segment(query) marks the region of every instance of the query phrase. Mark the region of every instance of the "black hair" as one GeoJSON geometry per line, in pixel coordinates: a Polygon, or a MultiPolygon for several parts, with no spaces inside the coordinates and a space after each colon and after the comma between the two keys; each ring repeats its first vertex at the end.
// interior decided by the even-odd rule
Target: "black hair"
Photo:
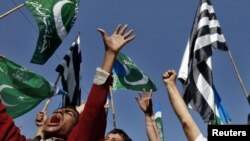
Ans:
{"type": "Polygon", "coordinates": [[[114,129],[109,132],[108,134],[117,134],[121,135],[121,136],[124,140],[125,141],[132,141],[132,139],[125,133],[127,132],[125,132],[121,129],[114,128],[114,129]]]}
{"type": "Polygon", "coordinates": [[[248,121],[250,121],[250,112],[248,115],[248,121]]]}
{"type": "Polygon", "coordinates": [[[69,109],[72,109],[76,114],[76,119],[77,117],[76,122],[77,120],[76,125],[78,123],[80,114],[77,112],[79,111],[77,111],[75,106],[64,106],[60,108],[57,109],[71,108],[69,109]]]}

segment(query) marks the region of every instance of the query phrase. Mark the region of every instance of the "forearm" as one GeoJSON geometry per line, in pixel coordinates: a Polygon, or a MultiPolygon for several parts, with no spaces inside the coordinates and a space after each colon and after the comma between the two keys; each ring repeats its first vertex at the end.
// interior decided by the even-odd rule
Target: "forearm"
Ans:
{"type": "Polygon", "coordinates": [[[193,141],[200,133],[200,131],[196,124],[192,118],[189,112],[183,99],[178,90],[176,85],[174,84],[170,84],[166,86],[169,96],[170,101],[174,111],[175,112],[183,127],[183,129],[189,141],[193,141]]]}
{"type": "Polygon", "coordinates": [[[41,126],[39,127],[38,127],[37,131],[36,136],[40,136],[42,140],[43,138],[44,140],[43,127],[41,126]]]}
{"type": "Polygon", "coordinates": [[[115,52],[111,51],[105,51],[103,64],[102,65],[102,69],[107,72],[110,73],[112,72],[113,65],[115,61],[116,57],[117,54],[115,52]]]}
{"type": "Polygon", "coordinates": [[[189,115],[189,112],[187,108],[186,109],[186,105],[177,88],[175,84],[170,84],[166,86],[167,88],[169,98],[174,111],[181,122],[186,119],[188,118],[185,116],[189,115]]]}
{"type": "Polygon", "coordinates": [[[151,141],[158,141],[160,140],[158,132],[156,125],[154,121],[154,117],[152,116],[146,115],[145,113],[146,132],[147,132],[148,140],[151,141]]]}

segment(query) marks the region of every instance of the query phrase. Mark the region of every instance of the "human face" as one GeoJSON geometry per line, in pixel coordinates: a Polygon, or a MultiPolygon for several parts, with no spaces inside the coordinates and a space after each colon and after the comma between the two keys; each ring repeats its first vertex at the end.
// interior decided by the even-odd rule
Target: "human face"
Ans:
{"type": "Polygon", "coordinates": [[[123,137],[119,134],[115,134],[111,133],[109,134],[105,137],[105,141],[124,141],[123,137]]]}
{"type": "Polygon", "coordinates": [[[76,111],[71,108],[62,108],[58,109],[54,112],[53,113],[46,121],[44,127],[44,133],[47,138],[50,137],[56,137],[66,139],[72,129],[76,123],[78,118],[78,113],[77,115],[76,111]]]}

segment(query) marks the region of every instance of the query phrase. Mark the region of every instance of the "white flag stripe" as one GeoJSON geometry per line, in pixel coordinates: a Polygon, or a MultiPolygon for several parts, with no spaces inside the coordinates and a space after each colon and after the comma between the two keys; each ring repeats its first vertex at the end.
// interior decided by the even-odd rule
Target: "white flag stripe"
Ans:
{"type": "Polygon", "coordinates": [[[188,39],[188,43],[187,43],[185,51],[182,59],[181,64],[178,75],[178,78],[183,79],[185,81],[187,80],[188,76],[188,65],[190,54],[190,50],[189,41],[188,39]]]}
{"type": "Polygon", "coordinates": [[[196,71],[195,70],[194,75],[198,75],[193,77],[197,78],[197,81],[195,78],[196,82],[195,83],[199,91],[204,98],[207,102],[208,104],[211,108],[212,110],[214,107],[214,93],[212,88],[209,83],[208,84],[206,80],[203,76],[197,69],[195,69],[196,71]]]}
{"type": "Polygon", "coordinates": [[[219,34],[218,33],[210,35],[211,41],[212,43],[217,41],[222,43],[225,42],[225,39],[223,34],[219,34]]]}
{"type": "Polygon", "coordinates": [[[203,3],[200,8],[200,12],[201,14],[204,10],[208,10],[210,14],[215,13],[214,8],[210,5],[207,4],[209,3],[203,3]]]}
{"type": "Polygon", "coordinates": [[[156,112],[154,117],[156,118],[154,119],[161,118],[162,117],[162,113],[159,111],[156,112]]]}
{"type": "Polygon", "coordinates": [[[209,20],[209,18],[208,17],[205,17],[201,18],[198,24],[198,27],[197,28],[199,29],[203,27],[204,26],[209,26],[209,28],[221,27],[220,26],[220,25],[218,21],[219,20],[209,20]]]}
{"type": "Polygon", "coordinates": [[[225,40],[224,36],[217,33],[210,35],[208,34],[200,37],[196,39],[195,43],[194,52],[208,45],[209,45],[214,42],[218,41],[219,42],[223,42],[221,43],[225,42],[225,40]]]}

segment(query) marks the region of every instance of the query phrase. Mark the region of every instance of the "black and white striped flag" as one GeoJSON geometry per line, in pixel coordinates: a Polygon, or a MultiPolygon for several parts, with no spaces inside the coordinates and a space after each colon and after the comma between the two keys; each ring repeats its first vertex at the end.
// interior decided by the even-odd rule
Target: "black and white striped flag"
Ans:
{"type": "Polygon", "coordinates": [[[82,60],[80,46],[80,39],[79,34],[71,46],[67,53],[64,57],[61,63],[57,66],[56,70],[61,76],[61,80],[63,88],[63,90],[69,93],[69,96],[63,96],[62,105],[65,106],[71,105],[72,106],[80,105],[81,103],[81,92],[80,83],[82,67],[82,60]]]}
{"type": "Polygon", "coordinates": [[[210,0],[201,0],[195,17],[192,29],[186,49],[183,57],[181,66],[179,72],[178,78],[182,82],[184,90],[184,98],[185,102],[195,110],[199,112],[203,119],[206,123],[213,120],[218,116],[220,117],[217,106],[221,104],[215,103],[213,80],[212,74],[211,59],[213,50],[217,49],[225,51],[229,50],[228,49],[224,37],[210,0]]]}

